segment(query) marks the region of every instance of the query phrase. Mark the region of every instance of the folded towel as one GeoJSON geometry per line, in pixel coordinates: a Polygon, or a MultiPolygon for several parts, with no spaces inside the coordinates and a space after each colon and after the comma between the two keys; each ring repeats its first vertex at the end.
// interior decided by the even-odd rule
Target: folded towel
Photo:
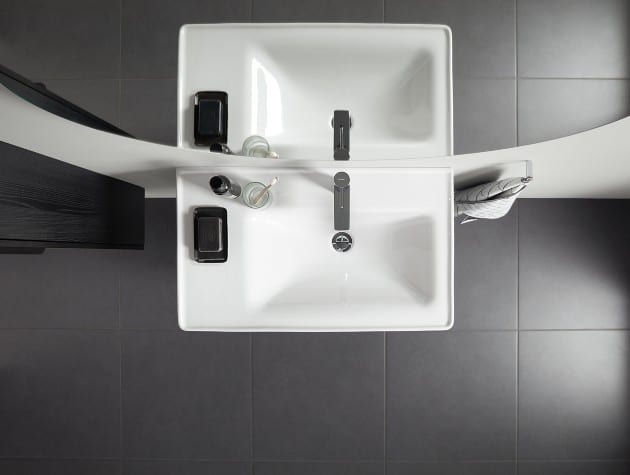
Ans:
{"type": "Polygon", "coordinates": [[[474,221],[477,219],[497,219],[503,217],[508,213],[519,194],[523,191],[532,180],[532,177],[515,177],[492,182],[486,183],[455,192],[454,196],[456,208],[456,216],[464,215],[465,217],[461,224],[474,221]]]}

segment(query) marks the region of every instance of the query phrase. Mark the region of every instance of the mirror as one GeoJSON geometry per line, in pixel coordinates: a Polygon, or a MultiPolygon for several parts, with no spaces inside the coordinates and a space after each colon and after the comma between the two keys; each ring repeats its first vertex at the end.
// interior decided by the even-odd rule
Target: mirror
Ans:
{"type": "MultiPolygon", "coordinates": [[[[315,18],[293,6],[267,12],[256,20],[273,21],[328,21],[444,24],[452,28],[454,85],[453,90],[455,154],[486,151],[549,140],[597,127],[627,116],[630,111],[629,60],[630,3],[621,1],[542,2],[538,1],[440,2],[387,1],[386,8],[362,8],[325,11],[315,18]]],[[[82,6],[71,12],[45,8],[32,9],[18,8],[18,3],[3,10],[3,40],[1,50],[4,64],[34,80],[44,82],[49,92],[65,97],[82,108],[141,139],[172,145],[176,145],[176,111],[178,31],[182,24],[226,21],[247,22],[252,20],[250,12],[224,4],[221,15],[203,10],[191,12],[181,5],[147,11],[113,11],[105,4],[92,8],[82,6]],[[64,29],[55,27],[63,19],[64,29]]]]}

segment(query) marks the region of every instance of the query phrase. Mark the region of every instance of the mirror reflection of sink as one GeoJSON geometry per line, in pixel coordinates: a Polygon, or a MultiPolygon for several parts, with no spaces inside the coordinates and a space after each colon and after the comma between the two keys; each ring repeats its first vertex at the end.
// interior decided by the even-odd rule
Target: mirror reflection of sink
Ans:
{"type": "Polygon", "coordinates": [[[301,159],[331,159],[331,115],[334,110],[345,109],[352,113],[352,159],[413,158],[452,155],[452,118],[451,31],[446,25],[339,24],[226,24],[221,25],[186,25],[180,30],[178,88],[178,146],[193,148],[193,96],[200,91],[223,91],[228,93],[228,146],[239,151],[244,139],[253,134],[265,136],[281,157],[301,159]]]}
{"type": "Polygon", "coordinates": [[[178,170],[178,285],[180,326],[186,330],[279,331],[443,330],[452,326],[452,174],[451,169],[355,168],[347,161],[343,169],[350,175],[350,229],[353,245],[348,252],[336,252],[330,239],[336,232],[333,225],[333,175],[341,168],[332,165],[328,168],[196,168],[178,170]],[[198,263],[193,260],[193,212],[196,207],[219,206],[227,209],[229,254],[226,263],[198,263]],[[267,182],[276,175],[280,182],[273,188],[271,205],[261,210],[250,209],[239,200],[231,200],[214,195],[208,187],[209,177],[222,173],[242,186],[251,181],[267,182]]]}

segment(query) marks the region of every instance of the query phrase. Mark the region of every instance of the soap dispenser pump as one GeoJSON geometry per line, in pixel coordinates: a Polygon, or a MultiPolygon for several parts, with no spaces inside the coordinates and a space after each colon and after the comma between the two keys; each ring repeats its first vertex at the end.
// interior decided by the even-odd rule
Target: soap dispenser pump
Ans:
{"type": "Polygon", "coordinates": [[[238,198],[241,194],[241,186],[237,183],[231,182],[226,176],[220,175],[216,175],[211,177],[209,181],[209,185],[211,189],[215,194],[226,198],[233,199],[238,198]]]}

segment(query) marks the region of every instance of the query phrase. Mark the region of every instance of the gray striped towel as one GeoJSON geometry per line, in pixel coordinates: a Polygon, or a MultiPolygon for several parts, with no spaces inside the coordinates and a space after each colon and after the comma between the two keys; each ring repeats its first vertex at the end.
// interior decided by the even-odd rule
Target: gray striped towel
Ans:
{"type": "Polygon", "coordinates": [[[497,219],[503,217],[508,213],[519,194],[523,191],[532,180],[532,177],[515,177],[504,179],[475,186],[462,190],[456,191],[454,195],[456,210],[456,216],[464,216],[462,224],[474,221],[478,219],[497,219]]]}

